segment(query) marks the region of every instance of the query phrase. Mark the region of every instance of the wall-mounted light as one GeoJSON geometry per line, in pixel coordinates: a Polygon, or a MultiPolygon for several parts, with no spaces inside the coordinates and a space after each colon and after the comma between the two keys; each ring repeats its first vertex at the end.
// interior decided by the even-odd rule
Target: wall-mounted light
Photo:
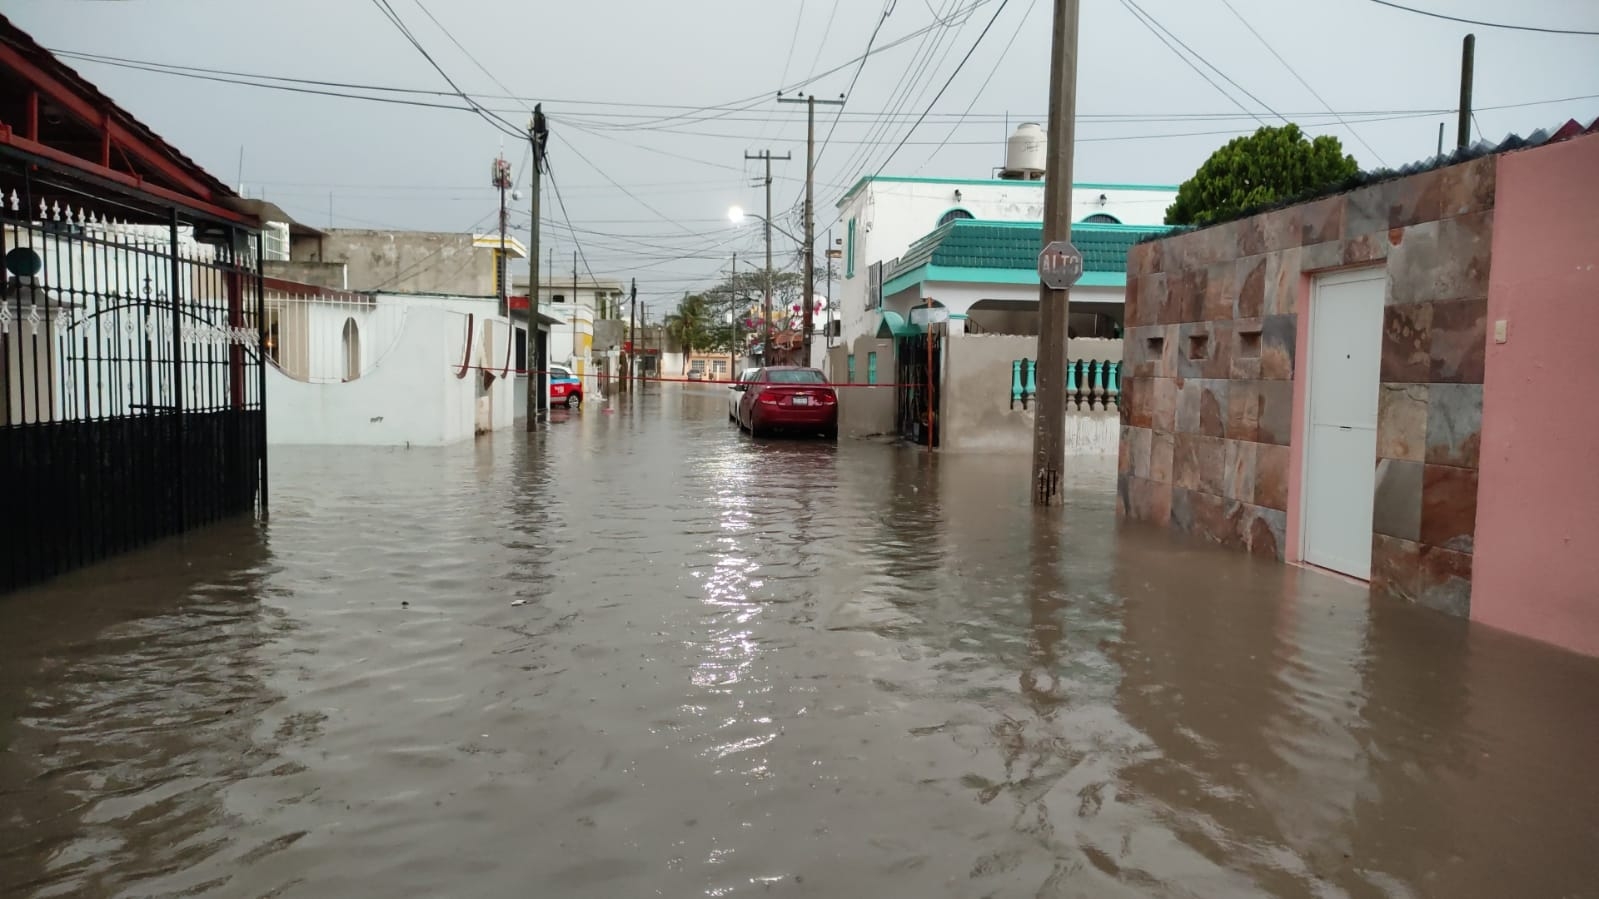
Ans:
{"type": "Polygon", "coordinates": [[[1103,193],[1099,195],[1098,201],[1099,205],[1103,206],[1108,203],[1108,196],[1103,193]]]}
{"type": "Polygon", "coordinates": [[[961,190],[957,189],[954,192],[954,200],[959,203],[962,199],[962,194],[961,190]]]}

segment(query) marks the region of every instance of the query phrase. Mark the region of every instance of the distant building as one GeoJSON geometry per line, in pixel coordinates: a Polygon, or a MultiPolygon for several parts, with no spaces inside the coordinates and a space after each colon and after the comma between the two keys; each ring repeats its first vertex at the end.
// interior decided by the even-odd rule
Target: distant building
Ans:
{"type": "MultiPolygon", "coordinates": [[[[612,346],[612,339],[603,345],[596,345],[596,322],[627,320],[627,285],[620,281],[598,278],[542,277],[538,294],[540,311],[565,322],[564,326],[552,328],[550,335],[549,362],[570,366],[575,374],[583,376],[589,373],[597,355],[610,356],[620,346],[612,346]]],[[[514,293],[527,296],[528,275],[513,275],[514,293]]]]}

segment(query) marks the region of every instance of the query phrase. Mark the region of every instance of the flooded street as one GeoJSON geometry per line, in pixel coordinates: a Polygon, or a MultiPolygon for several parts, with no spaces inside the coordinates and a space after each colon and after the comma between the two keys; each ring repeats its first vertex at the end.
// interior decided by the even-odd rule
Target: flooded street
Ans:
{"type": "Polygon", "coordinates": [[[0,600],[0,897],[43,897],[1220,896],[1599,897],[1599,663],[1394,602],[1368,603],[1364,588],[1114,521],[1114,461],[1076,462],[1065,516],[1037,516],[1025,503],[1027,458],[944,457],[872,442],[752,442],[727,424],[724,392],[691,387],[565,414],[532,440],[517,430],[448,449],[278,448],[272,454],[272,519],[206,530],[0,600]]]}

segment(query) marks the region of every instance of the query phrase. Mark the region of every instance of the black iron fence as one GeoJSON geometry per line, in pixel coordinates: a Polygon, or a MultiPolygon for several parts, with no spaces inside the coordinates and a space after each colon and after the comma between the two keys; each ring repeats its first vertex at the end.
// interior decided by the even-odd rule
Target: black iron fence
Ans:
{"type": "Polygon", "coordinates": [[[940,335],[926,333],[898,338],[896,350],[897,369],[896,378],[896,414],[898,431],[901,439],[924,445],[939,446],[940,435],[938,386],[941,382],[942,344],[940,335]]]}
{"type": "Polygon", "coordinates": [[[232,223],[208,219],[135,191],[93,182],[35,160],[0,154],[0,255],[5,261],[5,283],[0,298],[0,593],[115,553],[228,516],[265,508],[266,448],[259,234],[232,223]]]}

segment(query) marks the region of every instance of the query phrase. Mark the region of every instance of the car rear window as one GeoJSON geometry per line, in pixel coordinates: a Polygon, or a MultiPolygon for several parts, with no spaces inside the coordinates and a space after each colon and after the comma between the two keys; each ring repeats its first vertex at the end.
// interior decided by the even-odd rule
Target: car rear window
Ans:
{"type": "Polygon", "coordinates": [[[766,372],[766,379],[772,383],[803,384],[818,384],[825,383],[825,379],[821,372],[810,369],[793,369],[791,370],[774,370],[766,372]]]}

